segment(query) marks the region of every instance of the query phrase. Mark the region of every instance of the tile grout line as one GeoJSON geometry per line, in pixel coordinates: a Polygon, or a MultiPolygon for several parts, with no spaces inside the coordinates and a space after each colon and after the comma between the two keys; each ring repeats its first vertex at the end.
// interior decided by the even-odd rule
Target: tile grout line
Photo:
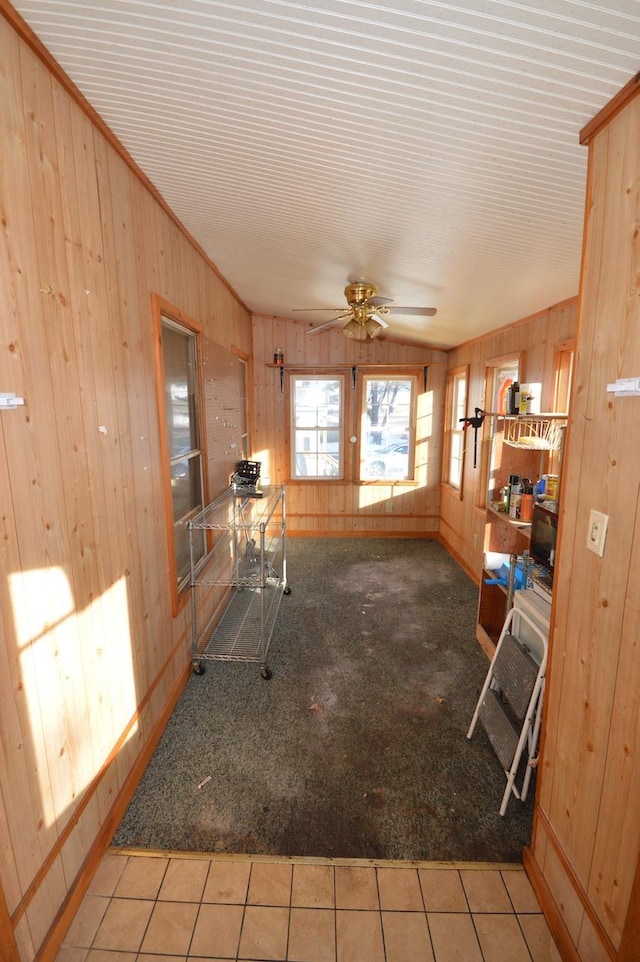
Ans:
{"type": "Polygon", "coordinates": [[[153,900],[154,904],[149,915],[148,919],[137,950],[136,951],[136,958],[142,951],[143,944],[151,923],[151,919],[153,918],[155,910],[158,904],[158,897],[169,866],[169,859],[167,858],[166,864],[159,883],[153,900]]]}
{"type": "Polygon", "coordinates": [[[516,920],[519,930],[521,934],[531,962],[535,962],[525,931],[522,927],[518,913],[509,889],[503,876],[503,870],[500,870],[500,876],[502,879],[504,884],[513,910],[513,914],[516,920]]]}
{"type": "Polygon", "coordinates": [[[292,864],[291,869],[289,887],[289,900],[288,913],[287,936],[285,951],[285,958],[288,959],[289,953],[291,918],[293,891],[293,887],[294,867],[292,864]]]}
{"type": "Polygon", "coordinates": [[[460,883],[462,887],[465,899],[467,905],[468,913],[476,940],[482,962],[488,962],[485,956],[477,928],[474,915],[470,905],[469,899],[462,875],[459,870],[460,883]]]}
{"type": "Polygon", "coordinates": [[[380,895],[379,868],[375,867],[374,871],[375,875],[378,906],[378,915],[381,934],[383,958],[384,962],[387,962],[387,958],[385,938],[383,921],[382,910],[382,901],[380,895]]]}
{"type": "Polygon", "coordinates": [[[421,895],[424,912],[425,920],[429,942],[433,958],[437,962],[436,957],[434,943],[429,918],[429,914],[427,910],[426,898],[419,870],[417,870],[418,882],[421,895]]]}
{"type": "Polygon", "coordinates": [[[331,867],[332,871],[333,887],[333,894],[334,930],[334,956],[335,962],[337,962],[338,952],[337,923],[338,918],[337,909],[337,889],[335,865],[331,867]]]}
{"type": "MultiPolygon", "coordinates": [[[[251,860],[244,897],[244,903],[242,909],[242,914],[235,954],[235,958],[236,962],[240,956],[240,949],[245,922],[247,909],[253,869],[255,863],[251,860]]],[[[210,871],[213,863],[211,860],[210,865],[210,871]]]]}
{"type": "Polygon", "coordinates": [[[199,903],[194,922],[185,957],[185,959],[189,959],[194,938],[201,912],[204,901],[204,895],[211,870],[212,863],[209,859],[209,865],[205,876],[204,881],[200,895],[199,903]]]}

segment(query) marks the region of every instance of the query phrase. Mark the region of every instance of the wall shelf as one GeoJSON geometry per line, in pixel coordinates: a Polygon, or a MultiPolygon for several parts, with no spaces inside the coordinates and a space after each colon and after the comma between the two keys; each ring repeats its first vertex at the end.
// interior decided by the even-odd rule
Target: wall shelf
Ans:
{"type": "MultiPolygon", "coordinates": [[[[495,553],[521,556],[530,544],[531,523],[512,518],[495,507],[501,500],[501,489],[508,483],[509,475],[515,474],[535,480],[553,468],[554,473],[560,473],[563,441],[567,418],[565,414],[545,413],[537,415],[515,415],[493,414],[487,415],[490,449],[485,520],[484,553],[495,553]],[[509,439],[517,436],[514,426],[523,432],[539,432],[553,438],[554,446],[539,447],[534,444],[509,444],[509,439]],[[553,432],[549,431],[548,424],[553,425],[553,432]]],[[[507,592],[504,586],[485,583],[485,579],[496,575],[484,567],[480,584],[476,630],[476,638],[491,658],[507,614],[507,592]]]]}

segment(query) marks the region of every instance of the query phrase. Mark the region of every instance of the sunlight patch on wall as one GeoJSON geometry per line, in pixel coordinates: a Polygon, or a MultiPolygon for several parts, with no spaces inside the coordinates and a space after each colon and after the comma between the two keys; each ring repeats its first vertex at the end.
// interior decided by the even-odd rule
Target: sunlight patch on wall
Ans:
{"type": "MultiPolygon", "coordinates": [[[[22,746],[37,770],[43,826],[49,827],[55,823],[59,830],[66,822],[85,789],[103,765],[121,734],[136,712],[137,696],[132,654],[126,579],[121,578],[95,600],[80,610],[76,610],[71,586],[64,569],[57,567],[31,570],[9,574],[9,583],[22,682],[30,723],[31,745],[22,746]]],[[[138,727],[136,723],[128,734],[129,739],[138,727]]]]}
{"type": "Polygon", "coordinates": [[[393,486],[389,484],[383,484],[379,483],[365,483],[360,485],[358,492],[358,506],[360,510],[391,500],[394,494],[393,486]]]}
{"type": "Polygon", "coordinates": [[[432,436],[433,430],[433,402],[434,398],[433,391],[429,391],[418,394],[417,403],[417,425],[416,436],[418,440],[427,440],[432,436]]]}
{"type": "Polygon", "coordinates": [[[274,481],[270,463],[270,455],[268,450],[262,449],[254,454],[251,459],[260,462],[261,466],[260,485],[269,485],[274,481]]]}
{"type": "Polygon", "coordinates": [[[429,476],[433,479],[434,473],[439,471],[439,465],[430,463],[430,457],[440,450],[438,444],[433,445],[433,406],[434,392],[431,390],[418,394],[417,403],[416,432],[416,480],[423,484],[427,484],[429,476]]]}

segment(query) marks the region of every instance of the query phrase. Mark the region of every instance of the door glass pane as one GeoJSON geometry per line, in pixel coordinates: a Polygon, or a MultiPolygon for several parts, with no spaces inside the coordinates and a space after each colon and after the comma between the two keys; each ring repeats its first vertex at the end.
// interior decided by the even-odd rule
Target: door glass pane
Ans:
{"type": "Polygon", "coordinates": [[[412,431],[413,379],[384,378],[380,379],[365,378],[363,387],[365,400],[362,421],[360,476],[362,480],[374,480],[378,479],[405,480],[411,477],[412,431]]]}

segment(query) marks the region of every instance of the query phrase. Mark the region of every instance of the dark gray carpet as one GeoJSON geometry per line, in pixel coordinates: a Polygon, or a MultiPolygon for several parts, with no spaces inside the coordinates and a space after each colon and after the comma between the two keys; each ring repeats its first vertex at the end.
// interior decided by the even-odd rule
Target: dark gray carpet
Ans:
{"type": "Polygon", "coordinates": [[[233,853],[395,859],[517,861],[530,836],[534,784],[525,805],[512,796],[504,819],[498,813],[506,778],[480,725],[470,742],[465,736],[489,663],[474,638],[477,588],[438,542],[429,539],[290,539],[287,546],[290,595],[283,598],[270,650],[271,681],[262,680],[256,664],[209,662],[204,676],[192,676],[115,836],[114,846],[233,853]],[[199,790],[196,786],[210,774],[211,780],[199,790]]]}

